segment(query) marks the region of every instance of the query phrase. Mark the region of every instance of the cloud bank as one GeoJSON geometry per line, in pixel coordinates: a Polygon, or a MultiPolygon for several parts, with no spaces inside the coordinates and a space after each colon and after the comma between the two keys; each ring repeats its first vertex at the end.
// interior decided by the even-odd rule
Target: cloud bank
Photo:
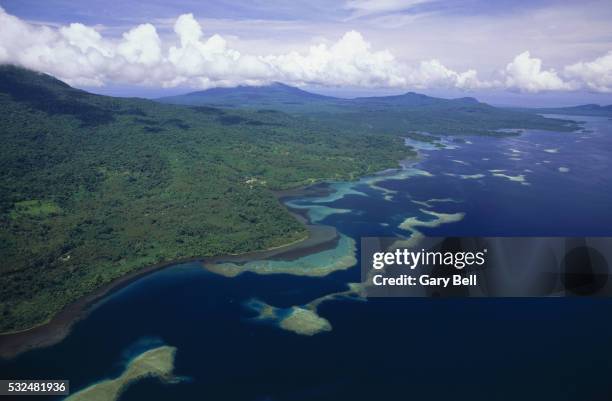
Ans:
{"type": "Polygon", "coordinates": [[[567,90],[576,89],[575,84],[563,81],[554,69],[542,70],[542,60],[531,57],[530,52],[526,51],[515,57],[513,61],[508,64],[505,69],[505,84],[507,88],[511,88],[529,92],[537,92],[547,90],[567,90]]]}
{"type": "MultiPolygon", "coordinates": [[[[455,88],[468,90],[494,88],[531,92],[585,89],[600,92],[612,92],[612,52],[591,61],[581,61],[565,67],[559,72],[543,66],[543,62],[526,51],[518,55],[504,68],[500,68],[496,76],[483,80],[473,68],[461,73],[449,68],[436,59],[422,61],[412,66],[401,62],[388,49],[376,50],[358,31],[349,31],[334,42],[321,43],[301,51],[292,51],[282,54],[245,54],[231,48],[226,40],[218,34],[206,36],[200,24],[192,14],[183,14],[174,21],[172,36],[162,39],[153,24],[141,24],[127,31],[119,38],[105,37],[93,27],[75,23],[57,28],[32,24],[6,13],[0,6],[0,63],[11,63],[48,73],[77,86],[100,86],[108,84],[134,84],[167,87],[185,86],[197,88],[243,84],[263,84],[274,80],[296,85],[312,84],[326,86],[409,88],[455,88]]],[[[421,1],[388,1],[385,8],[408,7],[421,1]]],[[[370,1],[352,1],[352,8],[363,11],[371,9],[370,1]]]]}
{"type": "Polygon", "coordinates": [[[565,75],[582,83],[587,88],[594,91],[608,93],[612,92],[612,50],[605,55],[590,62],[581,62],[565,67],[565,75]]]}

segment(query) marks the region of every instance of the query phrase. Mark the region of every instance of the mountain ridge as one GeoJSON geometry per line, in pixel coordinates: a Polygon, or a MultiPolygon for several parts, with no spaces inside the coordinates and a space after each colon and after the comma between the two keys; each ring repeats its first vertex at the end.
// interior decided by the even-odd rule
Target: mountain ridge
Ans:
{"type": "MultiPolygon", "coordinates": [[[[21,83],[25,85],[38,85],[42,88],[51,89],[56,88],[58,92],[68,96],[97,96],[101,98],[132,99],[162,103],[188,105],[195,106],[206,105],[232,106],[237,107],[250,105],[258,106],[247,101],[242,104],[235,104],[213,101],[215,96],[250,96],[250,100],[260,98],[271,102],[284,100],[270,97],[270,93],[291,94],[303,100],[321,101],[329,105],[372,104],[376,103],[400,106],[429,106],[442,103],[458,105],[482,105],[499,108],[469,96],[457,98],[444,98],[431,96],[411,91],[397,95],[375,96],[363,96],[351,98],[343,98],[310,92],[295,86],[276,81],[263,85],[241,85],[230,87],[218,87],[184,93],[179,95],[167,96],[151,99],[145,99],[137,96],[131,97],[120,97],[100,95],[76,88],[47,73],[32,70],[12,64],[0,64],[0,90],[17,96],[27,90],[27,86],[7,88],[7,78],[11,79],[12,83],[21,83]],[[192,101],[182,101],[185,99],[196,99],[192,101]]],[[[612,116],[612,105],[602,105],[590,103],[572,106],[558,107],[510,107],[505,109],[527,112],[574,115],[597,116],[612,116]]]]}
{"type": "Polygon", "coordinates": [[[532,110],[515,110],[496,107],[480,101],[473,97],[464,97],[449,99],[434,97],[410,91],[399,95],[361,97],[349,99],[315,94],[282,83],[274,83],[270,85],[254,86],[243,85],[231,88],[216,88],[175,96],[156,99],[157,102],[192,106],[204,106],[225,109],[273,110],[317,120],[337,129],[357,129],[373,132],[384,132],[400,135],[411,130],[425,131],[436,134],[475,134],[498,135],[497,130],[504,128],[529,128],[571,130],[573,123],[554,122],[550,119],[545,119],[532,110]]]}
{"type": "Polygon", "coordinates": [[[359,130],[333,130],[323,123],[284,113],[167,105],[144,99],[108,97],[75,89],[51,76],[13,66],[1,66],[0,78],[0,240],[0,333],[27,329],[45,322],[68,304],[125,275],[148,266],[199,257],[241,253],[277,247],[303,239],[307,236],[306,228],[279,203],[272,191],[304,186],[322,180],[346,180],[397,166],[398,161],[412,154],[400,137],[382,133],[373,134],[359,130]]]}
{"type": "Polygon", "coordinates": [[[604,105],[594,104],[584,104],[575,106],[552,108],[540,108],[534,109],[542,113],[553,114],[563,114],[567,115],[588,116],[593,116],[612,117],[612,105],[604,105]]]}
{"type": "Polygon", "coordinates": [[[313,93],[297,87],[278,82],[273,82],[266,85],[239,85],[234,87],[212,88],[199,91],[188,92],[180,95],[161,97],[153,100],[163,103],[190,105],[214,105],[242,107],[258,107],[266,104],[273,105],[278,105],[300,103],[324,103],[328,105],[342,106],[376,104],[412,107],[430,106],[437,104],[485,104],[473,97],[466,97],[446,99],[409,91],[400,95],[377,96],[367,96],[351,98],[343,98],[313,93]]]}

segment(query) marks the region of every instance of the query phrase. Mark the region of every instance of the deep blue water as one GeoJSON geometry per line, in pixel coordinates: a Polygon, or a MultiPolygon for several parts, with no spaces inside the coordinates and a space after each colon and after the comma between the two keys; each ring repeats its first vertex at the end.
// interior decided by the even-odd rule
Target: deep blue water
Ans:
{"type": "MultiPolygon", "coordinates": [[[[378,299],[365,302],[331,300],[320,307],[319,314],[330,321],[334,329],[308,338],[251,320],[254,314],[243,303],[254,297],[280,308],[304,304],[317,297],[345,289],[345,283],[359,281],[359,267],[318,278],[246,273],[230,279],[207,272],[195,263],[171,267],[137,281],[100,304],[88,318],[78,323],[69,337],[56,346],[29,352],[12,361],[0,362],[0,378],[69,378],[73,390],[119,374],[133,355],[163,343],[177,347],[176,374],[190,378],[177,384],[164,385],[153,379],[135,383],[120,400],[398,400],[612,400],[612,301],[599,299],[378,299]]],[[[397,226],[409,216],[431,221],[429,212],[466,214],[461,221],[418,230],[431,235],[530,236],[612,236],[612,121],[602,118],[579,117],[589,132],[563,133],[529,131],[516,138],[465,137],[468,143],[444,142],[455,146],[437,150],[421,150],[422,160],[403,171],[351,184],[333,184],[347,196],[293,200],[293,205],[350,209],[349,213],[330,213],[329,208],[317,218],[358,241],[361,236],[408,235],[397,226]]]]}

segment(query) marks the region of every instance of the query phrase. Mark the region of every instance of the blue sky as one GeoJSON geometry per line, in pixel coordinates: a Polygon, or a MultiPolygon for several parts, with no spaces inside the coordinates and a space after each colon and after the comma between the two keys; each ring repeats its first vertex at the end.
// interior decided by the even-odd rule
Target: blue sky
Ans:
{"type": "MultiPolygon", "coordinates": [[[[351,17],[358,6],[351,8],[350,1],[300,0],[287,1],[277,0],[258,0],[246,1],[214,0],[210,1],[192,0],[173,1],[155,0],[142,1],[110,0],[102,2],[98,0],[81,0],[77,2],[66,0],[5,0],[0,3],[8,12],[30,20],[52,21],[58,23],[80,22],[90,24],[122,25],[127,20],[134,22],[148,22],[156,18],[166,18],[186,13],[192,13],[210,18],[233,19],[307,20],[317,22],[322,20],[341,21],[351,17]]],[[[453,1],[388,1],[370,2],[382,4],[378,7],[370,7],[371,14],[419,14],[427,12],[437,12],[454,15],[503,15],[514,12],[558,6],[562,4],[572,4],[571,1],[534,0],[530,1],[502,0],[457,0],[453,1]]],[[[369,3],[364,1],[352,3],[369,3]]]]}
{"type": "Polygon", "coordinates": [[[132,1],[0,0],[2,29],[0,33],[0,62],[12,62],[55,75],[71,84],[101,93],[152,97],[211,87],[279,81],[324,93],[342,96],[401,93],[409,90],[446,97],[470,95],[497,104],[520,105],[560,105],[580,103],[612,103],[612,2],[599,0],[573,1],[394,0],[290,1],[160,1],[132,1]]]}

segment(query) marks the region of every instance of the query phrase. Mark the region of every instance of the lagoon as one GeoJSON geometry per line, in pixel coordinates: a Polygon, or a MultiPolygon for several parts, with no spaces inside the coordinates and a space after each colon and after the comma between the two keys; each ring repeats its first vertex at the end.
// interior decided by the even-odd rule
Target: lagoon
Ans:
{"type": "Polygon", "coordinates": [[[28,352],[12,360],[0,361],[0,378],[70,378],[72,392],[89,388],[93,384],[120,377],[129,365],[149,350],[170,347],[175,350],[173,374],[183,379],[169,383],[153,377],[141,379],[123,390],[120,400],[302,400],[387,399],[554,400],[599,399],[609,394],[609,357],[612,353],[611,299],[362,299],[357,284],[359,280],[359,239],[363,236],[403,236],[407,241],[423,235],[532,236],[612,236],[612,176],[612,121],[599,117],[573,117],[584,122],[584,131],[574,133],[527,131],[518,136],[499,138],[473,136],[460,143],[445,139],[440,146],[423,145],[418,163],[406,163],[403,168],[350,183],[329,183],[332,193],[286,199],[288,205],[311,213],[317,223],[335,227],[343,236],[334,247],[312,255],[299,255],[293,261],[299,272],[318,265],[321,275],[291,274],[291,260],[230,266],[234,274],[221,274],[196,262],[175,265],[140,279],[100,302],[87,318],[77,323],[69,336],[57,345],[28,352]]]}

